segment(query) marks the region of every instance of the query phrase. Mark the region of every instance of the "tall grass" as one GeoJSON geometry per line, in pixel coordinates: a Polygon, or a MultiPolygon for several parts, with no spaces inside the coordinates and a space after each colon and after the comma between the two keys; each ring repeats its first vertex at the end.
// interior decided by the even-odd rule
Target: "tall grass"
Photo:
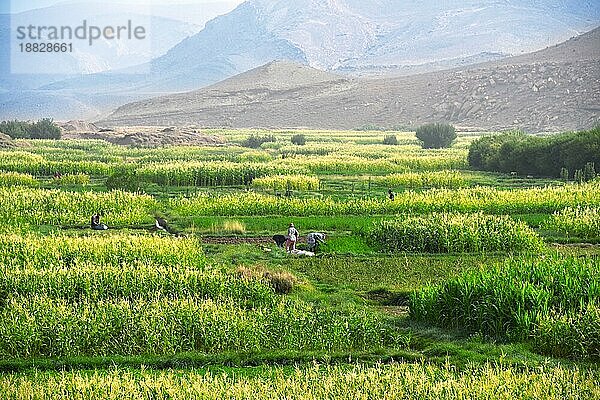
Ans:
{"type": "Polygon", "coordinates": [[[555,230],[566,235],[573,236],[585,239],[600,239],[600,208],[596,207],[579,207],[568,207],[560,211],[555,212],[549,221],[545,224],[545,228],[555,230]]]}
{"type": "Polygon", "coordinates": [[[128,355],[152,354],[163,355],[194,351],[213,353],[229,351],[294,350],[332,350],[369,349],[406,344],[406,338],[391,328],[384,320],[363,309],[355,309],[344,311],[323,308],[300,301],[283,298],[277,303],[268,307],[246,308],[237,301],[202,299],[191,296],[183,296],[172,299],[161,297],[148,300],[120,298],[105,300],[83,300],[75,302],[39,295],[29,296],[10,296],[0,311],[0,357],[9,358],[128,355]]]}
{"type": "Polygon", "coordinates": [[[39,186],[39,181],[35,179],[36,178],[29,174],[25,174],[14,172],[6,172],[0,171],[0,186],[9,187],[18,186],[31,187],[35,187],[39,186]]]}
{"type": "Polygon", "coordinates": [[[0,225],[10,226],[27,224],[42,225],[76,225],[85,226],[89,225],[91,216],[97,212],[102,213],[103,221],[109,225],[128,225],[152,222],[152,210],[156,208],[157,202],[151,197],[146,195],[115,191],[105,193],[83,192],[70,192],[58,190],[30,189],[22,188],[0,188],[0,225]]]}
{"type": "Polygon", "coordinates": [[[219,224],[213,224],[211,230],[212,233],[217,234],[244,234],[246,231],[246,227],[244,223],[240,221],[234,220],[226,220],[219,224]]]}
{"type": "Polygon", "coordinates": [[[156,236],[114,235],[71,237],[63,235],[41,236],[29,235],[7,234],[0,236],[0,265],[22,268],[26,267],[37,268],[69,268],[80,264],[93,263],[104,266],[118,266],[129,263],[136,263],[148,265],[179,266],[202,268],[206,267],[206,260],[199,241],[195,239],[181,238],[168,238],[156,236]]]}
{"type": "Polygon", "coordinates": [[[280,350],[334,350],[367,349],[407,344],[407,339],[393,329],[386,319],[362,308],[332,309],[277,295],[276,291],[284,293],[284,275],[238,276],[221,268],[208,265],[196,239],[149,236],[117,235],[83,237],[19,235],[0,235],[0,358],[159,354],[164,355],[193,351],[206,352],[280,350]]]}
{"type": "Polygon", "coordinates": [[[422,216],[414,216],[406,215],[393,220],[383,220],[375,222],[373,227],[367,232],[367,236],[372,245],[387,251],[426,252],[436,253],[457,252],[470,252],[540,250],[542,242],[538,235],[524,223],[515,221],[507,216],[491,216],[480,213],[470,214],[444,214],[436,213],[422,216]]]}
{"type": "Polygon", "coordinates": [[[154,164],[145,165],[136,170],[136,176],[141,180],[169,186],[214,186],[237,185],[249,185],[256,178],[277,174],[284,174],[288,173],[288,167],[281,165],[262,163],[255,163],[249,162],[237,163],[222,161],[220,162],[181,162],[154,164]]]}
{"type": "Polygon", "coordinates": [[[410,172],[392,174],[376,178],[375,181],[383,185],[390,187],[400,187],[416,188],[429,187],[452,188],[456,188],[463,187],[468,185],[468,180],[459,171],[443,170],[444,171],[410,172]]]}
{"type": "Polygon", "coordinates": [[[436,400],[453,398],[479,400],[541,399],[554,400],[587,400],[600,398],[600,375],[597,370],[552,366],[519,369],[498,365],[471,366],[461,371],[451,366],[420,363],[393,364],[387,365],[322,366],[316,365],[291,371],[281,368],[269,368],[262,374],[247,375],[243,374],[188,370],[136,371],[125,369],[113,369],[106,371],[67,371],[59,373],[34,371],[24,374],[7,374],[0,376],[0,396],[9,399],[68,399],[79,400],[93,398],[116,399],[148,399],[152,398],[187,399],[291,399],[295,400],[332,399],[348,400],[363,399],[426,399],[436,400]]]}
{"type": "Polygon", "coordinates": [[[299,191],[318,190],[320,185],[320,181],[318,178],[304,175],[290,175],[288,176],[280,175],[278,176],[270,176],[254,179],[251,186],[255,187],[277,191],[295,190],[299,191]]]}
{"type": "Polygon", "coordinates": [[[0,170],[32,174],[38,176],[50,176],[57,172],[64,174],[77,174],[81,173],[96,176],[107,176],[113,169],[116,164],[108,164],[104,162],[91,160],[84,155],[77,160],[66,160],[61,155],[59,160],[49,160],[42,155],[23,151],[9,152],[0,152],[0,170]]]}
{"type": "Polygon", "coordinates": [[[81,173],[76,174],[68,174],[53,178],[52,183],[59,186],[76,185],[80,185],[85,186],[90,184],[91,180],[89,175],[81,173]]]}
{"type": "Polygon", "coordinates": [[[458,212],[476,212],[481,211],[489,214],[546,213],[562,210],[566,207],[587,206],[600,206],[600,181],[587,184],[524,189],[506,190],[484,187],[453,189],[433,189],[422,192],[407,191],[398,194],[393,202],[383,198],[369,198],[342,200],[326,198],[287,199],[253,193],[218,195],[200,194],[189,197],[174,198],[169,201],[169,206],[180,214],[200,216],[220,215],[225,216],[276,215],[301,216],[336,215],[377,215],[407,213],[458,212]]]}
{"type": "Polygon", "coordinates": [[[596,318],[600,301],[600,261],[596,258],[564,258],[556,256],[532,260],[515,259],[506,263],[472,272],[467,272],[440,285],[425,288],[412,294],[410,312],[413,319],[445,327],[511,341],[532,341],[537,349],[551,355],[599,358],[600,332],[596,318]],[[579,345],[567,348],[563,345],[570,340],[579,345]]]}
{"type": "Polygon", "coordinates": [[[74,267],[58,269],[22,268],[18,269],[7,267],[0,268],[0,306],[10,297],[23,298],[38,296],[45,296],[49,298],[64,300],[70,303],[116,299],[135,300],[150,300],[160,298],[174,299],[184,297],[219,300],[233,300],[242,307],[264,307],[273,305],[278,299],[273,290],[260,279],[238,279],[234,274],[210,270],[206,271],[190,267],[172,266],[150,266],[143,264],[124,264],[117,266],[101,266],[92,262],[74,267]]]}

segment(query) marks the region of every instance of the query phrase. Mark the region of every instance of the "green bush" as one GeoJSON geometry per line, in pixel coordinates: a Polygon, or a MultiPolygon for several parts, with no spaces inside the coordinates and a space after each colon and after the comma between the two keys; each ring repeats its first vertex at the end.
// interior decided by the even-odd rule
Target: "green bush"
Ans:
{"type": "Polygon", "coordinates": [[[35,123],[25,122],[14,120],[16,121],[6,121],[0,122],[0,132],[1,132],[15,139],[60,139],[61,133],[60,128],[54,124],[51,119],[42,119],[35,123]]]}
{"type": "Polygon", "coordinates": [[[396,135],[386,135],[383,140],[383,144],[388,145],[398,145],[398,141],[396,135]]]}
{"type": "Polygon", "coordinates": [[[451,124],[434,123],[432,124],[427,124],[417,128],[416,133],[417,138],[422,142],[423,148],[445,148],[450,147],[457,136],[455,129],[451,124]]]}
{"type": "Polygon", "coordinates": [[[366,124],[364,125],[354,129],[356,131],[361,131],[365,132],[372,131],[386,131],[386,129],[385,127],[373,124],[366,124]]]}
{"type": "Polygon", "coordinates": [[[600,165],[600,127],[587,131],[566,133],[544,137],[533,136],[520,132],[511,132],[499,135],[482,137],[471,144],[469,151],[468,160],[471,167],[482,170],[501,172],[516,172],[522,175],[532,175],[586,181],[593,179],[596,174],[595,166],[600,165]]]}
{"type": "Polygon", "coordinates": [[[298,145],[304,145],[306,144],[306,140],[305,135],[301,134],[297,134],[293,136],[292,135],[291,141],[293,144],[298,145]]]}
{"type": "Polygon", "coordinates": [[[252,135],[242,142],[242,146],[255,149],[260,148],[260,147],[263,143],[272,142],[276,142],[276,138],[272,135],[259,136],[257,135],[252,135]]]}

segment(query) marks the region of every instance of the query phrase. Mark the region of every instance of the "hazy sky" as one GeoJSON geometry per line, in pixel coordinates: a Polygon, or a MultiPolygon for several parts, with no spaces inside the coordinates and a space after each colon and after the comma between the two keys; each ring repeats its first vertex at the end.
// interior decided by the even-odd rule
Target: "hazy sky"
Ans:
{"type": "Polygon", "coordinates": [[[110,3],[124,3],[129,4],[152,5],[163,4],[161,5],[172,4],[175,6],[175,4],[207,4],[220,2],[236,4],[241,4],[244,0],[184,0],[177,1],[153,0],[126,0],[124,1],[112,0],[105,1],[99,0],[18,0],[0,0],[0,13],[16,13],[38,8],[42,8],[61,3],[99,3],[103,4],[110,3]]]}

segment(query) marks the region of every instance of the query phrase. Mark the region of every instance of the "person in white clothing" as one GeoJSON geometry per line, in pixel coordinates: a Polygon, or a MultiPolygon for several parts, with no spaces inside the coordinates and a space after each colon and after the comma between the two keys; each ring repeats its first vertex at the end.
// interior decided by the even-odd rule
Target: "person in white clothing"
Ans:
{"type": "Polygon", "coordinates": [[[287,252],[294,251],[296,250],[296,244],[299,236],[299,232],[298,232],[293,223],[290,223],[287,234],[286,249],[287,252]]]}

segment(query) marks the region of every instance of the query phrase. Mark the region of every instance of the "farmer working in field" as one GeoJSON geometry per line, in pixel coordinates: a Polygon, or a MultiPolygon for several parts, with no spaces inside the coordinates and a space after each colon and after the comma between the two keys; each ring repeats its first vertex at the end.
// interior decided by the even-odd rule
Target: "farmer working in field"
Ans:
{"type": "Polygon", "coordinates": [[[299,233],[296,228],[295,228],[293,223],[290,223],[287,234],[286,249],[287,252],[294,251],[296,250],[296,243],[298,239],[299,235],[299,233]]]}
{"type": "Polygon", "coordinates": [[[108,228],[106,225],[101,223],[100,220],[100,215],[98,212],[91,217],[91,228],[94,230],[107,230],[108,228]]]}
{"type": "Polygon", "coordinates": [[[318,249],[319,245],[325,243],[325,241],[326,235],[322,233],[311,233],[307,235],[307,242],[309,251],[316,253],[318,249]]]}

